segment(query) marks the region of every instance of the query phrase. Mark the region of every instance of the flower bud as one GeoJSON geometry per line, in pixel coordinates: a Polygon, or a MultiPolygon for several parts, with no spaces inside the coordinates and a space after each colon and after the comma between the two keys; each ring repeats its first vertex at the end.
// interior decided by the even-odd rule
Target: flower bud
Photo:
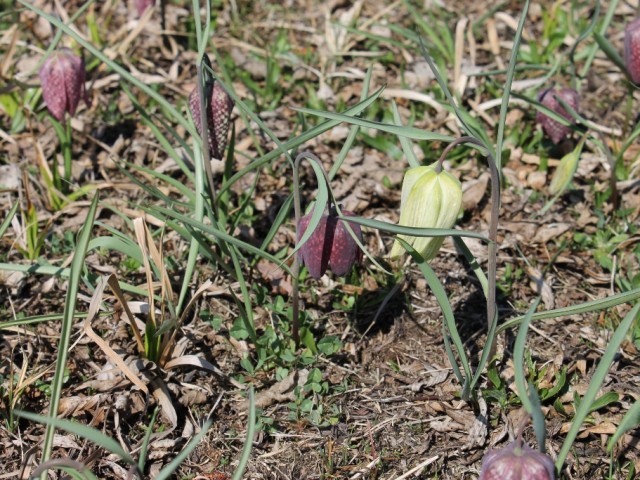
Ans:
{"type": "Polygon", "coordinates": [[[85,86],[86,71],[83,58],[76,56],[69,48],[64,48],[51,54],[44,62],[39,72],[44,100],[52,116],[59,121],[63,121],[65,113],[74,115],[81,98],[85,98],[85,103],[89,103],[86,95],[85,86]]]}
{"type": "MultiPolygon", "coordinates": [[[[554,88],[549,88],[538,94],[538,100],[545,106],[568,120],[573,121],[573,117],[565,110],[555,97],[555,94],[568,104],[572,109],[577,111],[579,106],[579,95],[574,89],[568,88],[564,88],[557,92],[554,88]]],[[[568,126],[564,125],[542,113],[538,111],[536,115],[536,121],[540,123],[544,131],[550,138],[554,144],[558,144],[572,129],[568,126]]]]}
{"type": "Polygon", "coordinates": [[[557,195],[564,191],[570,184],[577,169],[578,163],[586,137],[584,137],[573,150],[562,158],[555,171],[549,186],[549,192],[553,195],[557,195]]]}
{"type": "Polygon", "coordinates": [[[533,449],[520,441],[516,441],[504,448],[497,450],[490,450],[485,456],[483,460],[479,480],[554,480],[554,465],[552,459],[547,455],[533,449]]]}
{"type": "Polygon", "coordinates": [[[625,29],[624,46],[624,58],[627,69],[632,80],[636,85],[640,85],[640,18],[638,18],[628,24],[625,29]]]}
{"type": "MultiPolygon", "coordinates": [[[[345,226],[345,222],[338,217],[336,211],[332,208],[329,214],[323,214],[314,232],[300,249],[298,258],[302,265],[306,265],[311,276],[317,279],[321,277],[330,267],[335,275],[343,276],[349,273],[353,265],[361,260],[362,254],[357,244],[345,226]]],[[[310,222],[312,214],[311,212],[300,219],[297,237],[298,241],[302,238],[310,222]]],[[[349,225],[358,239],[362,242],[362,234],[360,226],[349,221],[349,225]]],[[[352,212],[342,210],[342,216],[355,216],[352,212]]]]}
{"type": "MultiPolygon", "coordinates": [[[[448,229],[453,226],[459,214],[462,202],[462,189],[459,180],[449,173],[443,170],[437,172],[436,165],[415,167],[408,169],[403,180],[401,202],[400,225],[421,228],[433,228],[448,229]]],[[[444,237],[416,237],[399,235],[399,237],[408,243],[426,260],[430,260],[436,255],[444,241],[444,237]]],[[[391,251],[391,258],[398,258],[404,251],[402,245],[396,240],[391,251]]]]}
{"type": "MultiPolygon", "coordinates": [[[[210,153],[212,157],[219,160],[223,159],[224,151],[226,147],[231,115],[234,106],[234,102],[219,82],[214,82],[212,86],[208,84],[204,86],[207,109],[208,139],[210,153]]],[[[192,92],[189,98],[189,107],[197,130],[202,136],[200,109],[200,105],[197,86],[192,92]]]]}

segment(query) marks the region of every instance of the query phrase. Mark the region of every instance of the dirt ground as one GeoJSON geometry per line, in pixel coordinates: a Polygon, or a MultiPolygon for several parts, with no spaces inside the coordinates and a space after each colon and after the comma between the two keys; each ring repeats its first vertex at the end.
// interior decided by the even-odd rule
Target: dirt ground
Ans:
{"type": "MultiPolygon", "coordinates": [[[[497,371],[504,385],[498,387],[484,377],[478,402],[464,402],[443,345],[441,310],[418,269],[408,262],[401,275],[385,275],[365,259],[357,274],[343,280],[330,276],[304,282],[302,300],[317,338],[334,336],[342,340],[340,350],[280,379],[276,368],[248,374],[239,362],[253,346],[230,335],[238,312],[229,278],[202,261],[198,266],[201,280],[211,277],[213,284],[184,328],[183,352],[208,360],[220,374],[188,367],[162,372],[146,364],[145,370],[164,379],[176,412],[175,426],[162,410],[159,418],[167,433],[154,438],[148,453],[149,478],[178,453],[209,414],[214,422],[205,439],[180,467],[177,478],[230,479],[244,444],[247,421],[246,393],[237,382],[255,386],[263,429],[256,435],[245,479],[476,479],[486,450],[507,446],[525,417],[513,385],[513,330],[499,336],[497,371]],[[294,390],[316,369],[322,374],[323,390],[298,396],[294,390]],[[313,414],[301,410],[302,399],[311,400],[313,414]],[[215,322],[203,312],[215,312],[215,322]]],[[[385,85],[377,120],[388,119],[389,99],[397,101],[404,122],[426,130],[459,135],[447,111],[411,94],[437,91],[422,58],[390,25],[415,29],[414,19],[404,2],[290,1],[281,2],[220,2],[213,44],[232,67],[260,86],[270,82],[272,60],[281,65],[273,95],[257,96],[241,78],[231,78],[238,96],[258,106],[260,118],[282,141],[300,128],[294,107],[307,107],[316,99],[330,112],[358,102],[366,69],[373,67],[371,91],[385,85]],[[383,38],[377,44],[360,31],[383,38]]],[[[609,165],[599,152],[587,147],[571,189],[541,216],[551,170],[568,147],[564,144],[550,151],[548,159],[530,151],[512,134],[534,124],[534,108],[515,102],[507,117],[507,149],[499,226],[498,299],[500,322],[526,312],[536,296],[535,276],[542,275],[547,288],[540,309],[561,308],[620,292],[592,250],[575,243],[577,231],[590,237],[606,227],[612,213],[612,203],[601,198],[609,183],[609,165]]],[[[140,122],[115,73],[96,65],[89,73],[92,102],[75,116],[74,173],[79,182],[98,183],[102,197],[96,236],[127,227],[109,205],[134,218],[152,200],[116,168],[119,159],[163,171],[183,181],[149,128],[140,122]]],[[[554,460],[571,424],[575,392],[583,394],[614,327],[630,308],[624,305],[607,311],[534,322],[526,346],[539,375],[538,388],[552,388],[565,373],[567,385],[543,403],[549,453],[554,460]]],[[[136,452],[157,402],[132,386],[84,331],[78,317],[60,414],[108,433],[136,452]]],[[[602,392],[616,392],[619,399],[590,414],[566,462],[565,479],[608,479],[612,462],[617,466],[612,478],[623,479],[640,470],[637,429],[624,436],[611,456],[605,448],[625,412],[640,395],[640,372],[636,343],[627,339],[611,368],[602,392]]],[[[196,56],[185,37],[191,7],[167,4],[167,35],[162,35],[157,11],[134,39],[126,39],[127,22],[136,21],[123,2],[96,5],[96,13],[112,15],[113,51],[123,48],[128,65],[182,107],[194,84],[196,56]]],[[[492,138],[499,108],[482,110],[477,106],[500,95],[504,75],[470,76],[466,73],[496,70],[507,61],[521,2],[501,2],[496,14],[485,16],[492,2],[410,2],[423,10],[427,4],[451,30],[466,28],[462,17],[477,23],[474,43],[465,42],[462,80],[464,104],[480,117],[492,138]],[[492,33],[498,35],[498,52],[493,51],[492,33]]],[[[345,208],[361,216],[397,223],[404,160],[377,147],[375,131],[356,141],[332,187],[345,208]]],[[[46,414],[48,403],[46,389],[57,354],[58,322],[3,330],[0,342],[0,374],[2,379],[26,366],[25,374],[32,380],[19,399],[19,409],[46,414]]],[[[447,290],[466,349],[476,362],[486,339],[486,307],[480,284],[450,238],[431,264],[447,290]]],[[[40,274],[16,278],[0,277],[0,320],[62,312],[66,280],[40,274]]],[[[628,107],[623,82],[609,82],[614,68],[599,54],[583,86],[582,114],[606,128],[621,128],[628,107]]],[[[457,226],[486,234],[490,215],[489,174],[483,158],[475,154],[468,158],[454,158],[447,164],[464,185],[464,214],[457,226]]],[[[253,200],[255,222],[237,230],[237,236],[259,246],[291,187],[284,158],[262,171],[253,200]]],[[[36,466],[44,427],[21,420],[13,430],[0,426],[1,479],[22,478],[36,466]]],[[[59,142],[49,123],[32,116],[26,129],[3,143],[0,163],[28,170],[41,146],[45,159],[53,156],[59,142]]],[[[75,202],[56,214],[48,210],[34,180],[34,196],[43,223],[62,246],[47,244],[45,257],[53,266],[67,265],[72,253],[64,250],[66,232],[74,232],[84,222],[88,201],[75,202]]],[[[86,441],[62,432],[56,438],[54,457],[68,456],[91,466],[98,478],[129,478],[123,463],[86,441]]],[[[127,356],[136,355],[133,337],[118,314],[98,316],[91,327],[107,342],[127,356]]],[[[274,301],[279,295],[288,302],[292,283],[271,264],[262,261],[246,273],[274,301]]],[[[114,273],[137,285],[145,284],[142,269],[127,270],[119,254],[95,252],[86,259],[87,268],[96,275],[114,273]]],[[[349,131],[342,125],[305,144],[329,170],[349,131]]],[[[237,170],[259,156],[244,120],[234,113],[237,170]]],[[[533,2],[525,29],[525,41],[542,37],[543,18],[548,9],[569,7],[569,2],[533,2]]],[[[637,223],[640,206],[638,182],[624,181],[618,183],[629,223],[637,223]]],[[[25,28],[19,39],[46,45],[51,33],[30,13],[22,12],[25,28]]],[[[637,234],[616,250],[619,271],[638,272],[637,234]]],[[[364,240],[373,257],[385,258],[393,238],[367,229],[364,240]]],[[[166,255],[186,259],[188,245],[176,233],[168,232],[162,243],[166,255]]],[[[275,313],[256,299],[254,315],[259,333],[274,324],[275,313]]],[[[294,243],[293,219],[276,236],[268,249],[272,254],[294,243]]],[[[2,262],[25,263],[6,236],[1,244],[2,262]]],[[[436,159],[444,145],[418,143],[420,159],[436,159]]],[[[484,267],[488,252],[481,243],[469,239],[467,244],[484,267]]],[[[20,47],[13,58],[23,72],[35,61],[20,47]]],[[[303,177],[307,201],[316,193],[310,168],[303,177]]],[[[621,2],[615,17],[618,22],[632,14],[633,2],[621,2]]],[[[78,309],[86,312],[92,292],[83,287],[78,309]]],[[[250,174],[233,188],[237,198],[253,179],[250,174]]],[[[15,197],[11,192],[0,199],[0,210],[7,209],[15,197]]],[[[639,153],[637,144],[624,157],[632,163],[639,153]]],[[[523,73],[516,81],[541,77],[535,71],[523,73]]],[[[534,430],[528,425],[523,437],[534,444],[534,430]]],[[[637,113],[640,102],[637,90],[630,106],[637,113]]],[[[274,145],[262,135],[261,146],[268,152],[274,145]]],[[[79,6],[74,1],[62,3],[69,13],[79,6]]],[[[611,41],[621,49],[622,36],[613,34],[611,41]]],[[[2,411],[7,411],[9,399],[3,392],[2,411]]],[[[180,270],[170,273],[179,286],[180,270]]],[[[139,172],[143,181],[157,181],[139,172]]]]}

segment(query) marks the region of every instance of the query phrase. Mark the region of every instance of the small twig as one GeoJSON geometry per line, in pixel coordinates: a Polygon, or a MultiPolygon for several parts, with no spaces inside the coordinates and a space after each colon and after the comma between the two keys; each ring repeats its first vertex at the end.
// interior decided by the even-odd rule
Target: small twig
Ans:
{"type": "Polygon", "coordinates": [[[361,478],[363,478],[365,474],[369,473],[380,461],[380,457],[376,457],[376,458],[364,467],[358,471],[355,475],[351,476],[349,480],[355,480],[361,478]]]}
{"type": "Polygon", "coordinates": [[[435,462],[439,457],[440,456],[436,455],[434,456],[429,458],[424,461],[404,474],[399,477],[398,477],[394,480],[403,480],[423,469],[425,467],[435,462]]]}

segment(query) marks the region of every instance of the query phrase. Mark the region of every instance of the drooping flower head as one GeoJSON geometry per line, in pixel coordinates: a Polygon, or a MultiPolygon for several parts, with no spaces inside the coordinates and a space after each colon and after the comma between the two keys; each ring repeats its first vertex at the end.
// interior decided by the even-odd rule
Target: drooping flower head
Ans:
{"type": "Polygon", "coordinates": [[[549,456],[531,448],[520,440],[517,440],[505,448],[497,450],[490,450],[485,456],[483,460],[479,480],[554,480],[554,464],[552,460],[549,456]]]}
{"type": "Polygon", "coordinates": [[[624,46],[624,58],[626,67],[630,75],[632,80],[636,85],[640,85],[640,18],[638,18],[628,24],[625,29],[624,46]]]}
{"type": "Polygon", "coordinates": [[[155,0],[134,0],[134,6],[139,17],[143,15],[147,9],[154,5],[155,5],[155,0]]]}
{"type": "MultiPolygon", "coordinates": [[[[556,95],[568,104],[572,109],[577,111],[579,107],[579,95],[573,88],[562,88],[559,91],[552,87],[542,91],[538,96],[538,100],[545,106],[556,113],[571,121],[574,119],[556,99],[556,95]]],[[[536,112],[536,121],[541,124],[544,131],[549,137],[554,144],[558,144],[571,130],[570,127],[562,124],[541,112],[536,112]]]]}
{"type": "MultiPolygon", "coordinates": [[[[219,82],[214,82],[212,86],[209,83],[205,88],[205,96],[207,107],[208,140],[211,157],[221,160],[223,157],[227,142],[231,113],[233,109],[234,102],[219,82]]],[[[200,113],[200,104],[196,85],[196,87],[189,96],[189,107],[197,130],[202,136],[202,131],[200,113]]]]}
{"type": "MultiPolygon", "coordinates": [[[[311,276],[318,279],[330,268],[335,275],[342,276],[346,275],[350,272],[353,265],[361,260],[362,253],[358,245],[350,234],[345,225],[345,221],[339,219],[333,207],[329,213],[322,216],[315,230],[299,251],[298,256],[301,265],[306,265],[311,276]]],[[[308,227],[312,216],[312,212],[301,218],[298,226],[297,237],[298,241],[302,238],[308,227]]],[[[356,237],[362,242],[362,233],[359,224],[348,222],[356,237]]],[[[355,216],[352,212],[341,210],[343,216],[355,216]]]]}
{"type": "Polygon", "coordinates": [[[43,64],[39,72],[44,100],[51,114],[59,121],[63,120],[66,112],[73,117],[82,97],[88,103],[85,88],[86,69],[83,58],[77,56],[68,48],[62,48],[49,56],[43,64]]]}
{"type": "MultiPolygon", "coordinates": [[[[462,189],[459,180],[444,170],[438,171],[436,164],[428,166],[419,166],[408,169],[403,178],[399,225],[421,228],[433,228],[448,229],[453,226],[459,214],[462,202],[462,189]]],[[[426,260],[430,260],[436,255],[444,241],[444,237],[416,237],[399,235],[399,237],[408,243],[426,260]]],[[[391,258],[401,257],[405,249],[396,239],[391,251],[391,258]]]]}

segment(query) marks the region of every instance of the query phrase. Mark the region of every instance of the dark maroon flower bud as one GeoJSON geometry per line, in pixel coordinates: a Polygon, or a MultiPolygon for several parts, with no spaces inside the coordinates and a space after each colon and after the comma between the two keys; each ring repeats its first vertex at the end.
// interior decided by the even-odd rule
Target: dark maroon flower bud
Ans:
{"type": "MultiPolygon", "coordinates": [[[[209,85],[205,86],[205,96],[208,107],[207,116],[209,149],[212,157],[221,160],[223,157],[227,142],[231,113],[233,109],[234,102],[218,81],[214,82],[213,86],[209,85]]],[[[199,98],[196,87],[192,92],[189,98],[189,106],[197,131],[202,135],[199,98]]]]}
{"type": "MultiPolygon", "coordinates": [[[[348,274],[354,264],[360,261],[362,257],[362,253],[359,247],[345,226],[345,222],[339,219],[335,210],[331,209],[330,213],[322,216],[316,229],[305,244],[300,248],[298,258],[302,265],[306,265],[311,276],[318,280],[330,267],[335,275],[342,276],[348,274]]],[[[312,212],[300,219],[297,238],[301,240],[311,220],[312,212]]],[[[362,243],[362,233],[359,224],[348,222],[355,235],[362,243]]],[[[355,216],[352,212],[342,210],[342,216],[355,216]]]]}
{"type": "Polygon", "coordinates": [[[73,116],[82,97],[88,105],[85,87],[86,70],[83,58],[76,56],[69,48],[63,48],[51,54],[44,62],[39,72],[44,100],[51,114],[59,121],[63,120],[66,112],[73,116]]]}
{"type": "MultiPolygon", "coordinates": [[[[579,106],[579,95],[574,89],[568,88],[564,88],[558,91],[554,88],[549,88],[538,94],[538,100],[545,106],[568,120],[573,121],[573,117],[565,110],[555,97],[556,95],[568,104],[572,109],[577,111],[579,106]]],[[[571,131],[570,127],[563,125],[557,121],[538,111],[536,115],[536,121],[541,124],[544,131],[550,138],[553,143],[557,144],[571,131]]]]}
{"type": "Polygon", "coordinates": [[[147,9],[154,5],[155,5],[155,0],[134,0],[134,6],[138,15],[138,16],[142,16],[147,9]]]}
{"type": "Polygon", "coordinates": [[[638,18],[628,24],[625,29],[624,46],[624,58],[626,66],[632,80],[636,85],[640,85],[640,18],[638,18]]]}
{"type": "Polygon", "coordinates": [[[505,448],[497,450],[490,450],[485,456],[483,460],[479,480],[554,480],[554,465],[552,460],[549,456],[531,448],[520,440],[517,440],[505,448]]]}

